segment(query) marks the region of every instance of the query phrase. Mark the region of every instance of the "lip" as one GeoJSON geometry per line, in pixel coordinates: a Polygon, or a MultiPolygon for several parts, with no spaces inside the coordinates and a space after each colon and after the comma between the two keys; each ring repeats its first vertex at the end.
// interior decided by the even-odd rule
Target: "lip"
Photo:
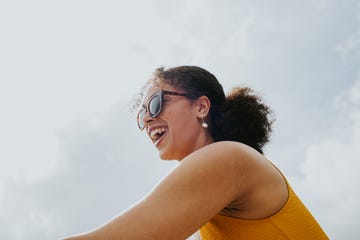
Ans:
{"type": "Polygon", "coordinates": [[[165,137],[167,134],[167,130],[160,138],[155,141],[154,140],[155,147],[158,147],[161,142],[165,137]]]}

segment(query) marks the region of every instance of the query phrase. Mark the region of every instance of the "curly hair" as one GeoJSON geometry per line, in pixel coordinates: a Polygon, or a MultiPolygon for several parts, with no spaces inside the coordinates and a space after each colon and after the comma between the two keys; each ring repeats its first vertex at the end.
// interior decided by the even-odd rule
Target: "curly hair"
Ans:
{"type": "Polygon", "coordinates": [[[255,94],[253,90],[247,87],[236,87],[228,94],[224,103],[218,114],[212,119],[214,124],[213,137],[215,141],[221,141],[226,140],[242,142],[254,148],[261,153],[263,153],[263,146],[269,141],[274,119],[272,110],[264,104],[261,98],[255,94]]]}
{"type": "Polygon", "coordinates": [[[256,95],[253,90],[247,87],[235,87],[226,97],[221,85],[215,76],[206,70],[196,66],[180,66],[167,69],[161,67],[156,69],[153,75],[143,87],[140,95],[133,107],[137,107],[146,88],[150,84],[160,85],[167,84],[172,86],[187,93],[190,99],[194,100],[201,96],[207,96],[211,102],[210,113],[210,130],[215,141],[237,141],[249,145],[261,153],[263,153],[263,147],[269,140],[272,129],[271,126],[274,120],[272,112],[268,106],[264,104],[260,96],[256,95]]]}

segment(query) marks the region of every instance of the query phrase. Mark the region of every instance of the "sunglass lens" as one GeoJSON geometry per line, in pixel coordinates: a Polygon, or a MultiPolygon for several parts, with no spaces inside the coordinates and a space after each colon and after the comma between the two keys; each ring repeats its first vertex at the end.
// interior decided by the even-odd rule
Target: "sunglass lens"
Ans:
{"type": "Polygon", "coordinates": [[[154,117],[155,117],[160,113],[161,109],[161,96],[159,95],[157,95],[153,97],[149,103],[149,111],[151,116],[154,117]]]}
{"type": "Polygon", "coordinates": [[[142,130],[144,127],[145,126],[144,119],[146,112],[146,111],[147,110],[143,109],[138,113],[138,117],[137,119],[138,123],[138,127],[142,130]]]}

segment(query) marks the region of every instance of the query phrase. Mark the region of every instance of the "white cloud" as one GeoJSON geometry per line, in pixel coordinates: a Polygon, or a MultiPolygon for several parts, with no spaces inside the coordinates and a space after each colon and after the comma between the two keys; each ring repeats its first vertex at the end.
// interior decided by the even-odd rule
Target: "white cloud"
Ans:
{"type": "Polygon", "coordinates": [[[341,96],[343,104],[340,106],[349,106],[345,109],[338,109],[338,113],[341,114],[348,124],[336,126],[332,131],[332,137],[322,141],[315,145],[311,146],[307,149],[305,161],[301,165],[301,169],[303,174],[303,178],[294,178],[293,181],[299,193],[332,239],[356,239],[360,238],[360,234],[357,230],[360,225],[356,219],[360,219],[360,190],[357,185],[360,181],[360,120],[360,98],[358,97],[360,93],[360,81],[356,81],[352,87],[341,96]]]}
{"type": "Polygon", "coordinates": [[[19,177],[0,177],[0,223],[3,227],[0,232],[0,239],[57,239],[67,234],[72,234],[91,229],[103,223],[130,206],[147,194],[157,182],[171,170],[176,162],[163,162],[158,159],[156,150],[147,142],[143,132],[138,131],[134,117],[127,111],[127,107],[122,101],[105,111],[91,114],[86,114],[76,119],[57,133],[59,148],[56,165],[51,176],[30,180],[19,177]]]}
{"type": "Polygon", "coordinates": [[[345,185],[343,175],[347,175],[350,181],[360,180],[349,165],[344,165],[332,156],[342,157],[355,166],[360,133],[358,109],[359,93],[359,81],[338,99],[339,110],[333,111],[330,103],[334,95],[351,84],[358,70],[359,50],[358,38],[359,26],[355,16],[360,14],[357,1],[312,1],[267,3],[263,1],[184,1],[175,5],[167,0],[138,2],[124,1],[109,1],[105,3],[64,1],[56,3],[37,1],[31,3],[4,1],[0,3],[0,27],[2,34],[0,49],[0,111],[0,224],[0,239],[54,239],[66,233],[84,231],[101,224],[139,199],[174,165],[159,161],[155,150],[136,129],[136,125],[123,110],[122,97],[129,99],[139,88],[155,67],[161,65],[194,64],[202,66],[215,73],[226,89],[239,84],[247,84],[264,93],[277,114],[274,142],[268,148],[273,160],[286,172],[299,174],[298,166],[302,165],[305,180],[297,179],[296,184],[305,197],[310,190],[315,198],[304,198],[326,228],[331,230],[333,236],[346,236],[342,232],[353,234],[351,223],[345,226],[345,220],[330,218],[326,206],[331,206],[337,214],[347,215],[354,222],[356,210],[350,212],[356,190],[350,193],[351,184],[345,185]],[[347,196],[342,205],[333,205],[343,199],[337,192],[347,196]],[[332,176],[333,186],[329,182],[327,176],[332,176]],[[339,174],[331,173],[338,169],[339,174]]]}

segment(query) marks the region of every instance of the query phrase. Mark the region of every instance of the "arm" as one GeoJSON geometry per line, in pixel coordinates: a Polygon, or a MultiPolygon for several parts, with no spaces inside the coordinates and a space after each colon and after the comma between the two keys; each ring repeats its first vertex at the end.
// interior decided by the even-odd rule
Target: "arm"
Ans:
{"type": "Polygon", "coordinates": [[[222,142],[209,145],[191,154],[183,160],[179,166],[156,187],[152,193],[143,200],[128,211],[117,217],[98,229],[87,234],[75,237],[67,238],[69,240],[92,239],[93,240],[104,239],[184,239],[196,231],[233,200],[243,194],[247,189],[248,184],[241,180],[246,177],[243,173],[247,172],[241,160],[242,157],[238,148],[234,148],[231,143],[222,142]]]}

